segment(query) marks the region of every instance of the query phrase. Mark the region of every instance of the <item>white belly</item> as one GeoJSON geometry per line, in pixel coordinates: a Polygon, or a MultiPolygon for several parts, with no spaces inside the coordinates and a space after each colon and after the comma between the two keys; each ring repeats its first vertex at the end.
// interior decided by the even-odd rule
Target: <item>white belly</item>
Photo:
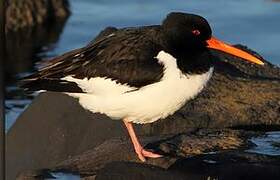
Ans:
{"type": "Polygon", "coordinates": [[[177,67],[176,59],[162,50],[157,56],[158,61],[164,65],[164,74],[161,81],[143,87],[139,89],[119,84],[109,79],[101,78],[93,78],[89,80],[84,79],[82,80],[75,79],[71,77],[65,77],[64,80],[76,82],[82,89],[87,91],[89,93],[66,93],[69,95],[78,98],[80,103],[84,108],[94,112],[104,113],[113,119],[122,119],[126,118],[128,121],[136,123],[150,123],[162,118],[164,118],[172,114],[184,105],[189,100],[197,95],[203,88],[212,75],[213,67],[206,73],[199,75],[184,75],[177,67]]]}

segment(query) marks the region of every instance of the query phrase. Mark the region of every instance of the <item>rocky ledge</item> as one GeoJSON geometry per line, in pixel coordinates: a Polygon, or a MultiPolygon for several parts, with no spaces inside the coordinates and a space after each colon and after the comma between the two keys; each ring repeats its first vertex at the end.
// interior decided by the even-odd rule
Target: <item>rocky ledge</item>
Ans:
{"type": "MultiPolygon", "coordinates": [[[[41,93],[19,118],[7,134],[7,159],[8,179],[14,179],[18,174],[18,179],[30,177],[34,179],[49,175],[53,172],[67,172],[78,173],[85,179],[133,179],[153,179],[157,178],[164,179],[212,179],[280,179],[279,154],[269,155],[260,154],[247,150],[254,145],[249,139],[260,135],[260,131],[280,130],[280,68],[265,61],[265,66],[258,66],[244,62],[237,58],[218,52],[214,52],[217,58],[214,75],[207,87],[199,96],[188,103],[173,115],[155,123],[136,127],[141,140],[146,147],[164,154],[164,158],[149,160],[145,163],[140,163],[136,158],[126,132],[119,121],[113,121],[104,115],[91,113],[83,109],[75,99],[59,93],[41,93]]],[[[243,46],[237,46],[259,57],[259,55],[243,46]]],[[[279,142],[275,142],[275,147],[279,148],[279,142]]]]}

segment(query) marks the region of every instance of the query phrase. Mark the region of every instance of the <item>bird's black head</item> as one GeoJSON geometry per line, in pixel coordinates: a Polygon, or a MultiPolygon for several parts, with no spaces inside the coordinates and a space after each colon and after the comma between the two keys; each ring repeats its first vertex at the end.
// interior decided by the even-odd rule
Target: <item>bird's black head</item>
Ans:
{"type": "Polygon", "coordinates": [[[189,72],[192,71],[200,73],[202,71],[207,71],[212,64],[213,57],[208,49],[214,49],[222,51],[242,58],[245,60],[260,64],[264,63],[252,55],[240,50],[220,41],[212,36],[212,31],[210,26],[206,19],[198,15],[178,12],[172,12],[165,18],[162,24],[162,28],[164,37],[166,44],[166,50],[174,56],[178,60],[178,64],[179,68],[185,72],[189,72]]]}
{"type": "Polygon", "coordinates": [[[167,46],[166,50],[170,53],[177,59],[177,63],[179,67],[183,72],[190,73],[199,73],[210,70],[208,68],[212,65],[211,56],[206,41],[210,39],[212,35],[212,32],[207,20],[200,16],[192,14],[174,12],[169,14],[168,14],[162,24],[162,27],[167,46]]]}
{"type": "Polygon", "coordinates": [[[209,24],[206,19],[200,16],[192,14],[181,13],[177,12],[173,12],[173,13],[168,14],[162,24],[163,29],[167,42],[170,47],[171,48],[177,51],[181,51],[185,52],[187,50],[193,51],[194,49],[205,48],[207,45],[206,41],[211,38],[212,34],[212,32],[209,24]]]}

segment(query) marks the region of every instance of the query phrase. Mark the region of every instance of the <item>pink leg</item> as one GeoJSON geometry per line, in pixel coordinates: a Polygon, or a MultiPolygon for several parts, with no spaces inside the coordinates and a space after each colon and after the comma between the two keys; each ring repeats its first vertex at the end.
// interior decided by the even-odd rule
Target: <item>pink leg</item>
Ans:
{"type": "Polygon", "coordinates": [[[146,160],[145,157],[154,158],[158,158],[163,156],[152,152],[147,151],[144,149],[143,148],[139,142],[134,130],[133,127],[132,123],[128,122],[124,120],[125,121],[123,121],[128,131],[130,137],[134,146],[135,151],[137,154],[140,160],[144,162],[146,160]]]}

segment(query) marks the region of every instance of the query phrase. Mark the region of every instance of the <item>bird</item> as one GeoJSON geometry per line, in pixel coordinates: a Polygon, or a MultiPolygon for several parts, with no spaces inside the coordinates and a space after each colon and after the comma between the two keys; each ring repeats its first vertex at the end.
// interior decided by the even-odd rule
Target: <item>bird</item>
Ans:
{"type": "Polygon", "coordinates": [[[22,79],[22,88],[31,91],[50,91],[61,92],[77,99],[82,107],[94,113],[102,113],[114,120],[122,120],[132,142],[135,152],[140,160],[144,162],[148,158],[159,158],[163,155],[144,149],[138,139],[133,127],[133,123],[140,124],[152,123],[173,114],[202,91],[213,74],[215,57],[211,54],[211,49],[213,49],[236,56],[255,64],[264,65],[262,61],[256,57],[232,46],[214,37],[210,26],[207,20],[199,15],[182,12],[169,12],[160,25],[150,25],[138,27],[110,28],[104,31],[93,41],[83,47],[65,53],[52,59],[36,72],[22,79]]]}

